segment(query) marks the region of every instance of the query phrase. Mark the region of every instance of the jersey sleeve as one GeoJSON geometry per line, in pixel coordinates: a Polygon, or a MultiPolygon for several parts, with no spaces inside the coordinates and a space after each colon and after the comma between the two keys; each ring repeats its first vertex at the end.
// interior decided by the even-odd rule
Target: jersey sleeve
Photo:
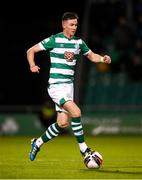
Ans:
{"type": "Polygon", "coordinates": [[[90,49],[84,41],[82,39],[82,42],[80,46],[82,54],[85,55],[87,55],[91,50],[90,49]]]}
{"type": "Polygon", "coordinates": [[[39,43],[40,47],[44,50],[51,49],[54,47],[54,41],[55,43],[54,36],[53,35],[43,40],[39,43]]]}

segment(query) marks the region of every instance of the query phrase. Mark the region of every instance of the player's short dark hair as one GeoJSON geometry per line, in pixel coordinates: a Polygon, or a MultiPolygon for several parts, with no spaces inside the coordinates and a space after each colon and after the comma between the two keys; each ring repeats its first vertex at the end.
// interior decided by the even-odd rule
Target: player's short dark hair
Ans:
{"type": "Polygon", "coordinates": [[[79,18],[77,14],[78,13],[72,12],[65,12],[62,17],[62,21],[66,20],[77,19],[78,21],[79,18]]]}

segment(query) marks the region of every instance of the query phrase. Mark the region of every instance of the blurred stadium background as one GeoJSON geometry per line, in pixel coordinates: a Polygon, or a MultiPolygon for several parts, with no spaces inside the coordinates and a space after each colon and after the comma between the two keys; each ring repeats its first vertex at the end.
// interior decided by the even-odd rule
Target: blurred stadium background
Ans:
{"type": "MultiPolygon", "coordinates": [[[[57,1],[55,8],[54,1],[49,3],[48,7],[44,3],[36,5],[31,9],[26,3],[19,2],[18,7],[8,9],[10,15],[2,14],[1,19],[2,50],[1,55],[1,61],[0,80],[1,84],[0,93],[0,135],[37,135],[41,133],[55,117],[54,106],[49,97],[46,90],[48,78],[49,66],[49,58],[48,53],[39,53],[36,58],[38,63],[41,67],[41,74],[31,74],[26,58],[26,50],[31,46],[54,33],[61,31],[61,17],[64,11],[74,11],[78,13],[80,17],[79,28],[77,34],[83,38],[87,43],[89,47],[97,53],[104,54],[109,54],[112,58],[112,65],[98,64],[93,64],[82,57],[77,67],[76,76],[76,95],[75,100],[82,110],[82,122],[87,125],[83,127],[90,133],[95,135],[102,134],[118,134],[123,133],[138,134],[142,134],[142,0],[83,0],[79,7],[74,0],[69,4],[63,1],[57,1]],[[52,11],[48,11],[51,7],[52,11]]],[[[14,4],[8,6],[12,8],[14,4]]]]}

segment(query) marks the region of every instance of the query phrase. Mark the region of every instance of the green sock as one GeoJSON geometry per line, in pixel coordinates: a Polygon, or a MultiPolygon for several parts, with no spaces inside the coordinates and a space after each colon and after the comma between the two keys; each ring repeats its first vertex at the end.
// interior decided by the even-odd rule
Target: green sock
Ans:
{"type": "Polygon", "coordinates": [[[46,142],[57,136],[58,136],[62,129],[62,128],[59,127],[57,123],[52,123],[54,124],[50,125],[43,135],[41,137],[44,143],[45,142],[46,142]]]}
{"type": "Polygon", "coordinates": [[[83,143],[84,141],[84,134],[82,125],[81,120],[81,118],[79,117],[75,118],[72,118],[71,125],[73,132],[76,138],[78,143],[83,143]]]}

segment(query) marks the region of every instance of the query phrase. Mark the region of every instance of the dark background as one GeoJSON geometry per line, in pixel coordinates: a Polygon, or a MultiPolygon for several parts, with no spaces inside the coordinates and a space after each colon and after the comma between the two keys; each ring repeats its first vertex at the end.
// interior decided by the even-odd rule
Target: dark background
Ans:
{"type": "Polygon", "coordinates": [[[26,50],[43,39],[51,35],[62,31],[61,23],[61,19],[62,15],[65,11],[73,11],[77,13],[80,17],[80,22],[79,28],[77,33],[80,34],[81,30],[81,24],[84,6],[84,1],[81,1],[80,5],[76,5],[76,1],[75,0],[71,1],[62,1],[30,2],[23,1],[17,2],[7,2],[2,6],[3,12],[1,16],[1,32],[2,42],[0,70],[0,83],[1,81],[0,90],[0,105],[16,105],[41,104],[48,96],[46,90],[47,83],[48,79],[49,61],[48,52],[43,52],[36,55],[36,59],[37,63],[41,66],[40,74],[33,74],[30,72],[26,57],[26,50]]]}
{"type": "Polygon", "coordinates": [[[141,0],[102,0],[65,1],[61,0],[59,1],[46,1],[37,2],[27,1],[17,2],[13,1],[11,2],[5,1],[1,7],[1,14],[0,18],[1,22],[1,29],[0,27],[1,37],[0,76],[0,106],[17,105],[39,105],[46,101],[49,97],[47,93],[47,87],[49,68],[50,64],[49,59],[48,52],[43,52],[36,54],[36,62],[41,68],[40,74],[34,74],[30,72],[29,66],[26,57],[26,53],[27,49],[47,37],[62,31],[61,18],[64,12],[71,11],[77,12],[80,17],[77,35],[81,36],[93,51],[100,54],[109,54],[112,58],[112,63],[107,67],[102,64],[97,64],[94,66],[88,61],[84,61],[83,68],[77,71],[80,76],[79,83],[83,86],[78,89],[78,99],[80,99],[81,103],[91,107],[94,111],[99,104],[101,108],[105,105],[108,109],[109,104],[114,107],[126,107],[126,106],[135,109],[141,109],[142,103],[141,93],[142,87],[142,4],[141,0]],[[84,25],[87,10],[90,13],[84,25]],[[88,6],[86,2],[95,2],[88,6]],[[128,90],[132,88],[132,93],[128,90]],[[124,21],[124,24],[120,24],[124,21]]]}

